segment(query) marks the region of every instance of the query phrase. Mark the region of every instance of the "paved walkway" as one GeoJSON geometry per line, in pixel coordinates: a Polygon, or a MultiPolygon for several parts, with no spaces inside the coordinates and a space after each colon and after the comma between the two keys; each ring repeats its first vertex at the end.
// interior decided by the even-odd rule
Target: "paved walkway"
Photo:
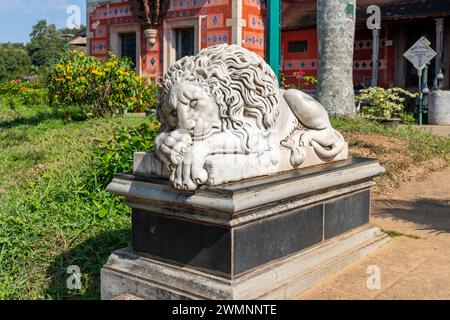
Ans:
{"type": "Polygon", "coordinates": [[[426,125],[420,126],[416,125],[415,127],[420,128],[422,129],[444,137],[450,137],[450,125],[445,126],[443,125],[426,125]]]}
{"type": "Polygon", "coordinates": [[[300,295],[298,299],[450,299],[450,167],[445,170],[431,174],[426,180],[405,184],[397,190],[391,199],[374,202],[372,223],[387,231],[395,232],[405,235],[393,237],[388,244],[364,258],[354,263],[329,279],[300,295]],[[369,275],[367,271],[370,266],[378,266],[381,273],[381,288],[369,290],[367,286],[369,275]]]}

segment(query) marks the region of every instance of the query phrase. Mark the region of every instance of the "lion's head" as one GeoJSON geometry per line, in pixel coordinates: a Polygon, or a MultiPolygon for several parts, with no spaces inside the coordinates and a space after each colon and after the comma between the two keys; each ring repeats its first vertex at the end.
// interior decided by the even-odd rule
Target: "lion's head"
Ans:
{"type": "Polygon", "coordinates": [[[239,136],[246,148],[250,148],[248,142],[250,130],[268,131],[274,124],[279,114],[278,105],[280,101],[280,94],[276,77],[273,71],[261,57],[256,54],[236,45],[219,45],[204,49],[195,56],[183,58],[175,63],[164,76],[161,101],[157,111],[162,131],[171,131],[177,129],[187,129],[194,139],[205,139],[216,132],[228,130],[239,136]]]}

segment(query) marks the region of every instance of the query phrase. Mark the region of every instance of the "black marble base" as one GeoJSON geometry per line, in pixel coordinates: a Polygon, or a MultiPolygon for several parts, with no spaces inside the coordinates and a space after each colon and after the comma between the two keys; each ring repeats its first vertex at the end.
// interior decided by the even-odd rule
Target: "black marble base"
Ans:
{"type": "MultiPolygon", "coordinates": [[[[136,253],[148,256],[154,259],[192,268],[229,279],[235,278],[278,259],[284,258],[367,224],[369,220],[370,210],[370,178],[365,181],[355,180],[353,184],[360,186],[350,193],[352,185],[348,183],[301,196],[276,203],[267,209],[267,205],[244,212],[237,212],[229,217],[229,222],[241,216],[252,215],[258,216],[241,223],[216,223],[212,220],[198,218],[192,208],[183,209],[179,205],[171,208],[169,203],[157,204],[146,209],[134,207],[132,221],[132,248],[136,253]],[[306,205],[296,203],[309,198],[313,199],[306,205]],[[262,215],[263,210],[271,210],[271,214],[262,215]],[[329,194],[325,199],[320,199],[321,194],[329,194]],[[167,214],[169,209],[178,214],[167,214]]],[[[255,183],[255,189],[260,191],[260,186],[255,183]]],[[[203,217],[209,214],[202,212],[203,217]]],[[[302,183],[301,177],[297,183],[302,183]]],[[[320,171],[314,174],[320,175],[320,171]]],[[[323,174],[328,172],[324,169],[323,174]]]]}
{"type": "Polygon", "coordinates": [[[151,255],[154,258],[158,258],[231,278],[271,261],[291,255],[368,223],[370,211],[370,191],[363,191],[330,201],[303,208],[296,209],[268,219],[263,219],[237,227],[226,227],[171,217],[145,210],[133,209],[132,228],[132,245],[135,252],[151,255]]]}

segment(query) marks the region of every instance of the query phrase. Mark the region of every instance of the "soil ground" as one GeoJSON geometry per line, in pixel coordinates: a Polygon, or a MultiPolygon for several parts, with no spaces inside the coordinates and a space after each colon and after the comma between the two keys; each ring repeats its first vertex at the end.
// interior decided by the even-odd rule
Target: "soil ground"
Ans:
{"type": "Polygon", "coordinates": [[[450,167],[443,170],[430,173],[425,179],[404,183],[390,195],[388,199],[381,197],[374,199],[373,206],[372,224],[377,226],[392,236],[391,241],[365,258],[361,259],[327,280],[300,295],[297,299],[450,299],[450,167]],[[381,283],[380,289],[368,289],[367,282],[371,275],[371,266],[379,267],[381,283]]]}

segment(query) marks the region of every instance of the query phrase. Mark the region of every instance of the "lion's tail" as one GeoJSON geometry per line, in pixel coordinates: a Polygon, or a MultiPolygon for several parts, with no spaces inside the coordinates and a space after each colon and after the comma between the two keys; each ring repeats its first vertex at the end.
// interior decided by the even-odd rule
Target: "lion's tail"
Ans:
{"type": "Polygon", "coordinates": [[[311,144],[319,157],[324,159],[328,159],[336,157],[339,154],[344,150],[346,143],[344,138],[338,131],[334,131],[338,137],[338,141],[333,144],[330,149],[327,149],[318,143],[313,139],[311,140],[311,144]]]}

